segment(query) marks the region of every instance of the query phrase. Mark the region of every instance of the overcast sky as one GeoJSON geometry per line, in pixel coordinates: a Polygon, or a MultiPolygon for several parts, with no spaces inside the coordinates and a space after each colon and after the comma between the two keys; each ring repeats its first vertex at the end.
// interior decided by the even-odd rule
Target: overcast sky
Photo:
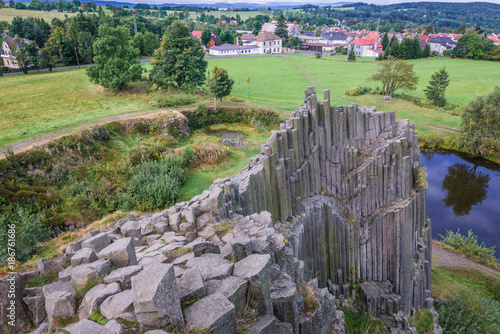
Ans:
{"type": "MultiPolygon", "coordinates": [[[[417,2],[419,1],[403,0],[340,0],[336,1],[314,0],[307,0],[301,1],[291,0],[252,0],[248,1],[242,0],[115,0],[118,1],[136,3],[161,4],[169,3],[182,4],[187,4],[204,3],[208,4],[213,3],[226,3],[229,5],[232,3],[280,3],[293,5],[310,4],[320,3],[323,4],[331,3],[331,4],[343,1],[344,2],[361,2],[377,4],[381,5],[384,4],[389,4],[407,2],[417,2]]],[[[478,1],[462,0],[448,1],[432,0],[425,0],[428,2],[476,2],[478,1]]],[[[483,2],[487,2],[500,4],[500,0],[491,0],[483,2]]]]}
{"type": "MultiPolygon", "coordinates": [[[[234,3],[240,4],[244,3],[251,4],[271,4],[271,8],[273,4],[285,4],[293,6],[297,6],[305,4],[319,4],[324,5],[333,4],[341,2],[362,2],[381,5],[409,2],[421,2],[417,0],[329,0],[256,0],[185,0],[113,0],[111,1],[134,3],[161,4],[204,4],[223,3],[227,3],[229,8],[234,3]]],[[[458,3],[471,2],[478,2],[480,1],[464,0],[455,0],[451,1],[435,0],[426,0],[426,2],[454,2],[458,3]]],[[[500,0],[485,0],[480,2],[486,2],[500,4],[500,0]]]]}

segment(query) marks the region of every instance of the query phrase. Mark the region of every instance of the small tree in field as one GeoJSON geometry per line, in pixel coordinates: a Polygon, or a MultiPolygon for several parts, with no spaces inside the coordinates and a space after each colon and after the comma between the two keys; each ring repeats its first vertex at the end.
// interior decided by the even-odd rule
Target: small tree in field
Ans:
{"type": "Polygon", "coordinates": [[[432,74],[429,84],[424,91],[428,100],[432,101],[436,106],[441,107],[446,105],[445,91],[450,82],[449,75],[446,70],[445,66],[438,71],[432,74]]]}
{"type": "Polygon", "coordinates": [[[222,98],[229,95],[231,91],[234,81],[229,78],[226,69],[218,67],[217,65],[214,65],[212,71],[208,73],[207,78],[207,86],[209,90],[214,96],[214,112],[216,109],[216,104],[217,98],[223,99],[222,98]]]}
{"type": "Polygon", "coordinates": [[[349,52],[348,57],[348,61],[356,61],[356,57],[354,49],[354,47],[352,47],[349,52]]]}
{"type": "Polygon", "coordinates": [[[403,60],[398,60],[391,56],[389,56],[387,60],[379,62],[377,72],[371,76],[368,80],[381,81],[382,85],[382,94],[392,96],[397,89],[416,90],[419,78],[413,70],[414,65],[403,60]]]}
{"type": "Polygon", "coordinates": [[[475,155],[482,156],[492,154],[500,149],[500,86],[497,86],[493,92],[485,97],[479,97],[475,100],[471,102],[463,109],[462,116],[462,134],[460,139],[461,143],[468,152],[475,155]]]}

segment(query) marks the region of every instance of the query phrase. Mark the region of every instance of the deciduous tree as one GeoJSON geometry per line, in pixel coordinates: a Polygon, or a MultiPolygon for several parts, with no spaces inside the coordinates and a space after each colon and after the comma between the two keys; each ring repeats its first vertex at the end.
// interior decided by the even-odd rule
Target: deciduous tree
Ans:
{"type": "Polygon", "coordinates": [[[262,28],[262,22],[257,20],[256,19],[253,23],[253,27],[252,34],[257,35],[258,35],[260,31],[262,28]]]}
{"type": "Polygon", "coordinates": [[[492,93],[484,97],[479,97],[475,100],[469,103],[462,111],[462,133],[460,138],[460,142],[468,152],[475,155],[482,156],[494,153],[500,149],[500,86],[497,86],[492,93]]]}
{"type": "Polygon", "coordinates": [[[399,89],[412,90],[416,90],[419,78],[418,77],[413,69],[414,64],[389,56],[387,60],[379,62],[377,72],[371,76],[368,80],[379,81],[382,83],[382,91],[383,95],[388,95],[392,96],[395,91],[399,89]]]}
{"type": "Polygon", "coordinates": [[[424,91],[428,100],[432,101],[436,106],[442,107],[446,105],[445,91],[450,81],[448,72],[446,71],[446,67],[442,67],[439,71],[437,71],[431,75],[431,79],[429,82],[429,84],[424,91]]]}
{"type": "Polygon", "coordinates": [[[232,89],[234,82],[233,80],[229,78],[228,74],[226,69],[218,67],[217,65],[214,65],[213,69],[208,73],[207,78],[207,86],[209,90],[214,96],[214,111],[216,110],[216,106],[217,98],[223,99],[222,98],[229,95],[232,89]]]}
{"type": "Polygon", "coordinates": [[[175,21],[166,30],[161,47],[155,54],[155,58],[153,61],[153,68],[149,77],[157,83],[162,85],[175,86],[179,89],[201,86],[205,81],[205,74],[207,63],[204,59],[204,52],[200,44],[192,38],[187,26],[180,21],[175,21]]]}
{"type": "Polygon", "coordinates": [[[210,42],[211,38],[211,32],[209,28],[207,28],[203,30],[201,37],[201,44],[205,45],[205,46],[210,42]]]}
{"type": "Polygon", "coordinates": [[[106,88],[122,89],[127,83],[141,79],[142,68],[139,63],[139,50],[130,46],[130,35],[128,29],[122,26],[114,28],[105,24],[99,27],[99,35],[93,45],[95,55],[94,60],[95,64],[86,69],[89,80],[106,88]]]}

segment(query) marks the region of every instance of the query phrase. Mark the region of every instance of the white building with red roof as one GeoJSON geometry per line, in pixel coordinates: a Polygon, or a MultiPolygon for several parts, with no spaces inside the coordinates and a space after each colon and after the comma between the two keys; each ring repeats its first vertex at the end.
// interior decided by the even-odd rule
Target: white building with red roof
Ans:
{"type": "Polygon", "coordinates": [[[380,54],[384,52],[382,51],[383,47],[380,43],[380,38],[375,39],[367,38],[359,38],[349,42],[348,51],[349,53],[353,49],[357,57],[376,57],[380,54]]]}

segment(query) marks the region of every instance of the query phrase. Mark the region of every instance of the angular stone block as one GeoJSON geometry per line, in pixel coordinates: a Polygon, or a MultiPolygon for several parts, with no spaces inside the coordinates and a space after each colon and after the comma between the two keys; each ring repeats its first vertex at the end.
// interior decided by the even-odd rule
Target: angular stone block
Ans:
{"type": "Polygon", "coordinates": [[[199,298],[204,297],[207,293],[205,286],[203,282],[203,278],[200,271],[198,267],[194,267],[187,270],[183,274],[180,278],[177,279],[177,284],[179,288],[180,297],[182,302],[184,302],[192,298],[199,298]]]}
{"type": "Polygon", "coordinates": [[[131,238],[124,238],[119,240],[118,240],[105,248],[99,252],[98,257],[103,259],[110,260],[112,264],[118,267],[124,267],[133,265],[137,265],[137,261],[135,249],[131,238]]]}
{"type": "Polygon", "coordinates": [[[71,259],[71,265],[73,266],[77,266],[83,264],[90,263],[98,260],[98,258],[95,252],[95,251],[90,248],[82,248],[82,249],[76,252],[71,259]]]}
{"type": "Polygon", "coordinates": [[[112,295],[119,293],[121,290],[120,285],[115,282],[108,285],[104,284],[99,284],[88,291],[85,295],[83,299],[79,308],[79,315],[78,313],[80,319],[88,318],[99,306],[106,298],[112,295]]]}
{"type": "Polygon", "coordinates": [[[132,277],[136,275],[143,269],[143,265],[133,265],[135,266],[130,266],[117,269],[112,272],[104,279],[104,283],[109,284],[114,282],[118,282],[123,288],[131,288],[131,281],[132,277]]]}
{"type": "Polygon", "coordinates": [[[232,334],[236,333],[236,315],[235,306],[224,296],[218,293],[214,293],[198,301],[185,309],[186,323],[187,329],[194,330],[198,330],[211,329],[211,333],[216,334],[232,334]]]}
{"type": "Polygon", "coordinates": [[[108,319],[114,319],[125,313],[133,311],[133,295],[134,295],[132,290],[125,290],[117,294],[113,295],[106,298],[102,303],[100,307],[100,311],[102,315],[108,319]]]}
{"type": "Polygon", "coordinates": [[[145,331],[151,329],[166,327],[183,327],[184,323],[178,286],[176,284],[173,266],[168,264],[159,264],[151,266],[145,267],[142,272],[132,278],[132,287],[134,308],[141,331],[145,331]]]}
{"type": "Polygon", "coordinates": [[[110,240],[108,235],[109,234],[102,232],[82,242],[82,248],[86,247],[92,249],[96,254],[106,247],[110,244],[110,240]]]}
{"type": "Polygon", "coordinates": [[[249,281],[249,295],[254,297],[251,299],[252,306],[257,307],[262,314],[273,315],[273,309],[270,294],[270,278],[271,256],[268,254],[252,254],[235,264],[234,268],[233,275],[249,281]]]}

